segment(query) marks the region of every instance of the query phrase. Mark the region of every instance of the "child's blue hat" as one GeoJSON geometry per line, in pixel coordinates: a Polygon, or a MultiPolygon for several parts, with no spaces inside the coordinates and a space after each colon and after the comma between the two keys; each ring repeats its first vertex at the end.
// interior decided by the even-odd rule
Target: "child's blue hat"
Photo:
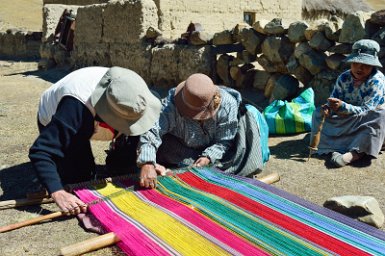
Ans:
{"type": "Polygon", "coordinates": [[[380,50],[380,46],[379,45],[376,41],[368,39],[363,39],[354,43],[352,47],[352,52],[345,60],[346,63],[360,63],[376,67],[382,67],[382,65],[379,60],[378,58],[378,54],[380,50]]]}

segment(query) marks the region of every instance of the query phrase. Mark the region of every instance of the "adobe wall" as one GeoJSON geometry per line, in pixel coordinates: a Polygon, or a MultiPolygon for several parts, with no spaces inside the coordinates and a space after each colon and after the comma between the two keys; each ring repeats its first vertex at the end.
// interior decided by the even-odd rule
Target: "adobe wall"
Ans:
{"type": "Polygon", "coordinates": [[[110,0],[43,0],[43,5],[48,4],[53,4],[70,5],[77,5],[81,6],[84,5],[97,4],[106,3],[110,0]]]}
{"type": "Polygon", "coordinates": [[[179,37],[181,33],[185,32],[190,22],[201,24],[206,32],[213,33],[226,29],[232,29],[234,25],[243,21],[243,12],[256,12],[256,20],[260,20],[264,19],[269,20],[279,17],[285,20],[292,21],[301,19],[302,0],[291,0],[289,5],[288,0],[262,0],[258,1],[244,0],[210,0],[202,1],[180,0],[154,0],[159,10],[159,28],[163,33],[163,37],[175,38],[179,37]]]}

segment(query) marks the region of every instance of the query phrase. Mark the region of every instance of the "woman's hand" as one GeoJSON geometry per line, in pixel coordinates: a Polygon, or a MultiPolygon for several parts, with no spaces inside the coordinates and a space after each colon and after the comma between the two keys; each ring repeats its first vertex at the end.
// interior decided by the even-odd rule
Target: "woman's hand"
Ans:
{"type": "Polygon", "coordinates": [[[209,158],[207,157],[201,157],[199,158],[194,162],[193,167],[200,167],[207,166],[211,162],[209,158]]]}
{"type": "Polygon", "coordinates": [[[146,188],[156,188],[157,180],[157,173],[155,169],[155,165],[152,163],[146,163],[141,167],[140,176],[140,186],[146,188]]]}
{"type": "Polygon", "coordinates": [[[343,101],[339,100],[341,99],[335,98],[328,98],[327,101],[328,101],[328,105],[334,112],[338,112],[338,110],[342,105],[343,101]]]}
{"type": "Polygon", "coordinates": [[[166,176],[172,173],[173,172],[169,169],[168,169],[164,166],[159,164],[155,164],[155,169],[158,175],[165,176],[166,176]]]}
{"type": "Polygon", "coordinates": [[[51,196],[55,202],[59,207],[64,214],[69,215],[76,215],[82,212],[85,213],[87,210],[87,205],[74,195],[70,193],[69,193],[62,189],[52,193],[51,196]]]}

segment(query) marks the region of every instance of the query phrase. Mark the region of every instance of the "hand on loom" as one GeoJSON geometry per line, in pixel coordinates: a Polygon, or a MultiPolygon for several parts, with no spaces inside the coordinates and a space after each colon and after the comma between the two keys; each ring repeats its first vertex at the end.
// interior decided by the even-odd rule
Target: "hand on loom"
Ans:
{"type": "Polygon", "coordinates": [[[82,212],[85,213],[87,210],[87,205],[74,195],[70,193],[69,193],[62,189],[52,193],[51,196],[55,202],[59,207],[64,214],[69,215],[76,215],[82,212]]]}
{"type": "Polygon", "coordinates": [[[203,156],[199,158],[194,162],[193,166],[195,167],[199,167],[208,166],[206,165],[210,164],[210,159],[207,157],[203,156]]]}
{"type": "Polygon", "coordinates": [[[156,187],[157,179],[157,172],[153,163],[145,163],[145,164],[141,166],[140,177],[140,186],[146,188],[154,188],[156,187]]]}

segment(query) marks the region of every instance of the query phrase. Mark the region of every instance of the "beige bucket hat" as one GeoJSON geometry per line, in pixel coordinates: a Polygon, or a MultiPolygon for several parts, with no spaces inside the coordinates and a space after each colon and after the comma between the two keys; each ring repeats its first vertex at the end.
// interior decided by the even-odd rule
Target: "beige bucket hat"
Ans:
{"type": "Polygon", "coordinates": [[[205,120],[211,118],[215,115],[219,108],[220,107],[215,107],[214,100],[214,96],[219,93],[219,89],[207,75],[199,73],[197,73],[190,76],[184,81],[179,84],[176,88],[175,93],[175,103],[178,110],[181,115],[192,119],[199,120],[205,120]]]}
{"type": "Polygon", "coordinates": [[[136,136],[144,133],[150,129],[158,119],[160,114],[161,106],[160,100],[150,91],[146,83],[138,74],[131,70],[120,67],[111,67],[102,78],[91,96],[91,103],[95,110],[101,119],[116,130],[130,136],[136,136]]]}

